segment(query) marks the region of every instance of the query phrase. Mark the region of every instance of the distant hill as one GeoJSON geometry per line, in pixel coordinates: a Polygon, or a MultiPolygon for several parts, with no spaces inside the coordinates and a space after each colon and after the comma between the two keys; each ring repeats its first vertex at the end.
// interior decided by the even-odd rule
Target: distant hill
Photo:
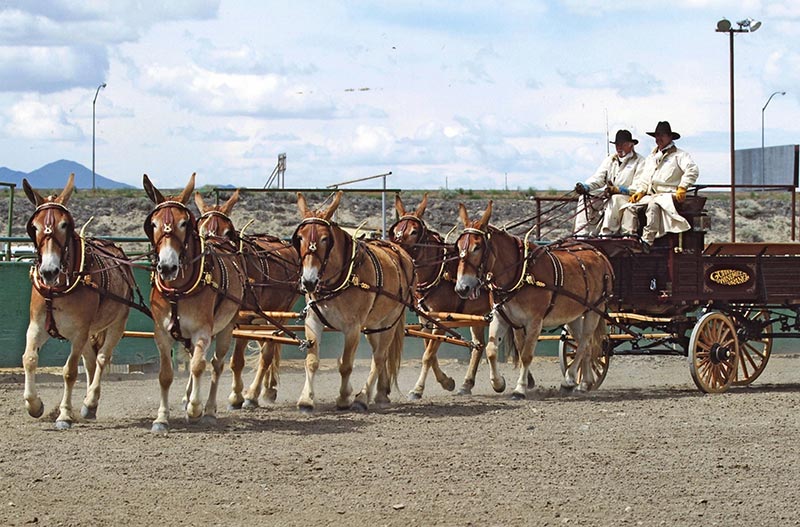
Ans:
{"type": "MultiPolygon", "coordinates": [[[[60,160],[48,164],[40,168],[28,173],[17,171],[4,167],[0,167],[0,181],[14,183],[21,187],[23,177],[27,178],[33,187],[39,189],[59,189],[64,187],[69,174],[75,173],[75,184],[77,188],[92,189],[92,171],[79,163],[67,160],[60,160]]],[[[133,186],[112,180],[95,173],[95,187],[103,189],[113,189],[134,188],[133,186]]]]}

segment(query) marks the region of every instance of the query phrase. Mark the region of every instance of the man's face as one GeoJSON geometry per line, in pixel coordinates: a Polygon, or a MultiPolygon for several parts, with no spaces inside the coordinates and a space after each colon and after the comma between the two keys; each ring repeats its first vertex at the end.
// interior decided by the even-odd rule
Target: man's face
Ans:
{"type": "Polygon", "coordinates": [[[620,142],[615,144],[616,152],[619,157],[624,157],[630,153],[633,149],[635,143],[628,141],[624,142],[620,142]]]}
{"type": "Polygon", "coordinates": [[[668,145],[672,142],[672,135],[670,134],[661,132],[655,135],[655,141],[657,146],[659,150],[662,150],[668,145]]]}

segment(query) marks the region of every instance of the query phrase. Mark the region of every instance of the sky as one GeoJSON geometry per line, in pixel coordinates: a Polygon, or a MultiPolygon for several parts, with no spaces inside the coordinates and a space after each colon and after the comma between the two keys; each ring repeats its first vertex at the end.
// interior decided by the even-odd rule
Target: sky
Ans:
{"type": "MultiPolygon", "coordinates": [[[[729,34],[714,32],[718,19],[762,21],[757,32],[734,35],[736,148],[760,148],[763,126],[765,146],[800,143],[800,3],[796,1],[639,0],[405,1],[238,1],[220,0],[0,1],[0,166],[27,172],[62,158],[92,166],[93,110],[96,173],[139,187],[146,172],[159,188],[182,187],[194,171],[199,186],[210,184],[263,188],[281,153],[287,153],[286,187],[319,187],[390,172],[386,187],[406,189],[569,189],[592,174],[603,160],[617,128],[629,129],[640,142],[636,150],[647,155],[654,145],[647,132],[666,119],[682,137],[677,143],[699,163],[701,183],[724,184],[730,181],[730,107],[729,34]]],[[[380,189],[379,179],[350,186],[380,189]]]]}

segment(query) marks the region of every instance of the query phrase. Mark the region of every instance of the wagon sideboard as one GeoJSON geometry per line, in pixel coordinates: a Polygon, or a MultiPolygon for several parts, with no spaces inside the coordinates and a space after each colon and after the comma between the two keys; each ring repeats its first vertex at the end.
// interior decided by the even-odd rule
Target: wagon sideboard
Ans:
{"type": "Polygon", "coordinates": [[[609,255],[615,271],[614,297],[610,309],[617,311],[632,311],[655,314],[670,315],[688,311],[698,306],[716,302],[782,305],[800,305],[800,243],[713,243],[703,247],[703,233],[690,231],[681,235],[671,234],[659,240],[649,254],[639,252],[636,241],[618,240],[596,240],[591,242],[609,255]]]}

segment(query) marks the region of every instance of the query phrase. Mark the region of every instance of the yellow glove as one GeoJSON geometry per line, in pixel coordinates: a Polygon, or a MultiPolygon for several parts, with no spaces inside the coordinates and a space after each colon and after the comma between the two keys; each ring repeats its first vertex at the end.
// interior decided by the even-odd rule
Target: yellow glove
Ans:
{"type": "Polygon", "coordinates": [[[679,203],[683,203],[685,201],[686,197],[687,190],[686,189],[682,187],[678,187],[674,195],[675,200],[679,203]]]}
{"type": "Polygon", "coordinates": [[[631,203],[637,203],[644,197],[645,193],[643,192],[636,192],[627,200],[631,203]]]}

